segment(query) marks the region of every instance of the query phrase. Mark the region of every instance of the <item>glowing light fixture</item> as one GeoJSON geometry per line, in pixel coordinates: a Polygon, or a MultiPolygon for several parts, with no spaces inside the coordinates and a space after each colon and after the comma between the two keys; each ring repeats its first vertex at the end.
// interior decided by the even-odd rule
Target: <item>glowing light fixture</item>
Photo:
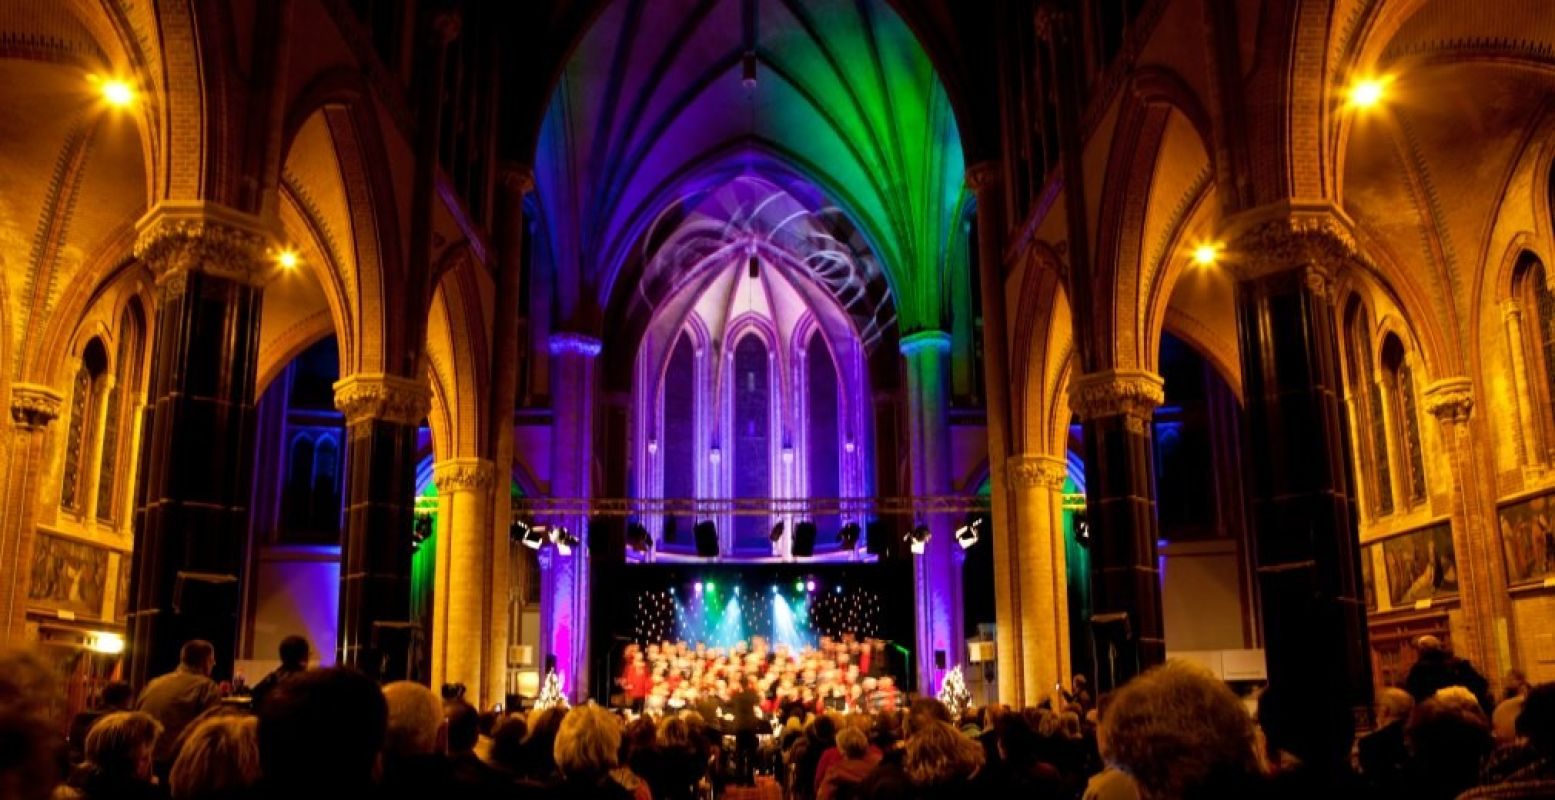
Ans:
{"type": "Polygon", "coordinates": [[[806,589],[811,592],[815,591],[816,587],[815,581],[811,580],[806,583],[806,589]]]}
{"type": "Polygon", "coordinates": [[[933,533],[926,524],[920,521],[903,539],[909,544],[911,552],[915,555],[923,555],[926,550],[926,545],[933,533]]]}
{"type": "Polygon", "coordinates": [[[97,632],[92,635],[88,642],[88,648],[97,653],[115,655],[123,653],[126,647],[124,638],[120,634],[109,632],[97,632]]]}
{"type": "Polygon", "coordinates": [[[1375,107],[1385,98],[1390,80],[1383,77],[1361,78],[1354,82],[1347,91],[1347,98],[1350,106],[1363,109],[1375,107]]]}
{"type": "Polygon", "coordinates": [[[979,541],[983,524],[983,519],[980,515],[972,518],[956,530],[955,535],[958,543],[962,549],[969,549],[979,541]]]}
{"type": "Polygon", "coordinates": [[[1193,252],[1193,263],[1203,266],[1211,266],[1217,262],[1221,251],[1221,244],[1206,242],[1196,246],[1193,252]]]}
{"type": "Polygon", "coordinates": [[[300,263],[300,255],[293,249],[287,248],[279,251],[276,255],[276,264],[282,268],[288,270],[295,269],[300,263]]]}
{"type": "Polygon", "coordinates": [[[704,586],[702,582],[698,582],[694,584],[694,593],[700,594],[703,592],[704,586]]]}
{"type": "Polygon", "coordinates": [[[804,591],[805,586],[804,582],[801,580],[795,582],[795,591],[797,592],[804,591]]]}
{"type": "Polygon", "coordinates": [[[109,105],[120,108],[126,108],[134,104],[136,99],[136,90],[127,82],[122,80],[110,78],[98,80],[99,88],[103,98],[109,105]]]}

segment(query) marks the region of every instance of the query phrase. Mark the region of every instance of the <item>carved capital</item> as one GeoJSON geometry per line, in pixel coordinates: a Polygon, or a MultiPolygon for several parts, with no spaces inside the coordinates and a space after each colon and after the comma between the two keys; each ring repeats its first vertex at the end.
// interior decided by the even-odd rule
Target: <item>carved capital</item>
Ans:
{"type": "Polygon", "coordinates": [[[1520,306],[1516,299],[1512,298],[1508,298],[1501,301],[1499,305],[1504,322],[1515,324],[1519,323],[1521,318],[1521,311],[1520,306]]]}
{"type": "Polygon", "coordinates": [[[569,332],[559,332],[551,334],[548,342],[550,353],[554,355],[579,355],[591,358],[598,356],[602,349],[602,342],[597,338],[585,334],[569,332]]]}
{"type": "Polygon", "coordinates": [[[1242,278],[1252,278],[1296,268],[1317,268],[1319,273],[1305,273],[1304,278],[1314,291],[1326,297],[1332,274],[1340,265],[1360,260],[1359,251],[1347,219],[1329,207],[1295,208],[1283,205],[1271,211],[1249,212],[1254,216],[1231,221],[1229,227],[1242,230],[1234,237],[1231,249],[1235,256],[1234,262],[1242,278]]]}
{"type": "Polygon", "coordinates": [[[348,425],[375,420],[380,420],[410,425],[418,424],[426,415],[430,407],[430,390],[425,382],[382,373],[359,373],[335,382],[334,387],[336,408],[344,414],[348,425]]]}
{"type": "Polygon", "coordinates": [[[1427,386],[1424,391],[1424,406],[1427,412],[1436,417],[1443,423],[1454,422],[1465,422],[1469,419],[1474,405],[1471,380],[1466,377],[1452,377],[1436,381],[1427,386]]]}
{"type": "Polygon", "coordinates": [[[189,272],[197,271],[253,285],[260,285],[272,270],[268,256],[273,249],[275,237],[256,217],[213,204],[164,202],[152,209],[137,225],[135,256],[146,264],[155,276],[164,298],[182,295],[189,272]]]}
{"type": "Polygon", "coordinates": [[[476,458],[458,458],[433,464],[433,480],[441,496],[463,491],[483,491],[494,483],[495,467],[492,461],[476,458]]]}
{"type": "Polygon", "coordinates": [[[903,356],[910,358],[920,351],[931,350],[944,354],[949,352],[951,347],[951,338],[949,334],[942,331],[932,330],[923,330],[904,336],[900,341],[899,349],[903,356]]]}
{"type": "Polygon", "coordinates": [[[534,175],[531,167],[513,162],[504,162],[497,167],[497,175],[500,186],[505,190],[521,196],[534,189],[534,175]]]}
{"type": "Polygon", "coordinates": [[[1061,491],[1068,474],[1068,465],[1063,459],[1049,456],[1037,455],[1022,455],[1006,458],[1006,479],[1010,488],[1014,490],[1044,488],[1054,491],[1061,491]]]}
{"type": "Polygon", "coordinates": [[[995,189],[1003,182],[1002,164],[996,161],[986,161],[968,166],[965,171],[965,181],[968,187],[975,193],[980,193],[986,189],[995,189]]]}
{"type": "Polygon", "coordinates": [[[1131,421],[1148,422],[1156,409],[1164,402],[1164,381],[1159,375],[1145,370],[1106,370],[1078,376],[1070,386],[1069,397],[1071,410],[1083,421],[1118,415],[1127,415],[1131,421]]]}
{"type": "Polygon", "coordinates": [[[46,427],[60,415],[63,405],[63,396],[50,387],[36,384],[14,383],[11,388],[10,410],[13,424],[27,430],[38,430],[46,427]]]}

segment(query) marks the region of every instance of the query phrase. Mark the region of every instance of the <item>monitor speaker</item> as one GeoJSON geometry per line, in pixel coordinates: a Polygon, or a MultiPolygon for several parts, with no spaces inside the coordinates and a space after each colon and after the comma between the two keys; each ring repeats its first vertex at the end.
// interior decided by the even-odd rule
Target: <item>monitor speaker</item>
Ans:
{"type": "Polygon", "coordinates": [[[809,557],[813,555],[815,542],[817,534],[817,526],[811,521],[802,521],[795,525],[791,549],[792,557],[809,557]]]}
{"type": "Polygon", "coordinates": [[[866,553],[881,557],[887,557],[891,555],[898,536],[889,525],[879,520],[870,520],[866,526],[866,553]]]}
{"type": "Polygon", "coordinates": [[[934,653],[935,669],[946,669],[947,659],[945,650],[935,650],[934,653]]]}
{"type": "Polygon", "coordinates": [[[697,552],[699,556],[707,558],[716,558],[719,554],[719,546],[715,522],[707,520],[697,524],[694,529],[697,552]]]}

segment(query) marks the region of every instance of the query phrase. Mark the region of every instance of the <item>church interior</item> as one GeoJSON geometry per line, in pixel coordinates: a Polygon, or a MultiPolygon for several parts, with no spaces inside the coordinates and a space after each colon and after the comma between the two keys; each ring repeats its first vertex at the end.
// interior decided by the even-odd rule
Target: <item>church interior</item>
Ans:
{"type": "Polygon", "coordinates": [[[1101,694],[1172,658],[1196,663],[1243,694],[1277,684],[1306,710],[1295,735],[1311,752],[1347,750],[1384,690],[1403,685],[1426,636],[1476,666],[1494,690],[1555,680],[1555,301],[1544,262],[1555,257],[1555,15],[1535,0],[705,0],[0,0],[0,397],[0,643],[40,652],[80,711],[111,681],[144,682],[175,667],[186,640],[211,642],[216,680],[251,684],[275,666],[283,638],[305,635],[320,665],[350,665],[377,680],[460,686],[472,705],[523,707],[543,693],[619,705],[640,647],[835,649],[927,697],[953,678],[978,702],[1033,706],[1080,676],[1101,694]]]}

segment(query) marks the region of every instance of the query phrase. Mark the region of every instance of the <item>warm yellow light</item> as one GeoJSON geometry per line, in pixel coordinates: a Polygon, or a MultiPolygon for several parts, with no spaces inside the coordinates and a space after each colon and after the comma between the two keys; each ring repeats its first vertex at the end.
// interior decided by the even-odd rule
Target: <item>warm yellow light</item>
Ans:
{"type": "Polygon", "coordinates": [[[1193,254],[1193,259],[1196,264],[1203,266],[1213,265],[1218,259],[1220,251],[1220,246],[1212,243],[1203,243],[1195,247],[1193,254]]]}
{"type": "Polygon", "coordinates": [[[125,649],[125,640],[121,635],[109,632],[100,632],[92,635],[88,642],[88,647],[95,652],[112,655],[121,654],[125,649]]]}
{"type": "Polygon", "coordinates": [[[126,82],[115,79],[104,79],[100,84],[102,95],[106,102],[113,106],[123,108],[133,104],[136,96],[135,90],[126,82]]]}
{"type": "Polygon", "coordinates": [[[291,249],[284,249],[279,252],[276,257],[276,261],[279,266],[288,270],[296,268],[300,262],[300,258],[297,252],[291,249]]]}
{"type": "Polygon", "coordinates": [[[1386,92],[1387,80],[1380,78],[1367,78],[1356,81],[1349,89],[1348,96],[1350,105],[1359,108],[1369,108],[1378,104],[1383,98],[1386,92]]]}

